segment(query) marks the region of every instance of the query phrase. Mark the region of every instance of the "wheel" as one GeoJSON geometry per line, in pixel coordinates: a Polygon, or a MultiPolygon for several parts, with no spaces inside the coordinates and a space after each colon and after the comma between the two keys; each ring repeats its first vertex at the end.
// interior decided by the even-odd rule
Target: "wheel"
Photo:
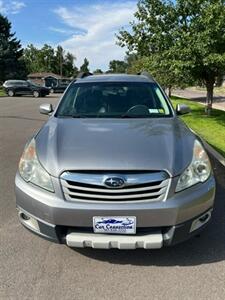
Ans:
{"type": "Polygon", "coordinates": [[[50,89],[50,93],[54,94],[52,93],[54,93],[54,89],[52,88],[50,89]]]}
{"type": "Polygon", "coordinates": [[[34,91],[33,94],[34,97],[37,98],[41,95],[40,94],[38,91],[34,91]]]}
{"type": "Polygon", "coordinates": [[[14,95],[14,91],[12,90],[8,90],[8,95],[9,97],[13,97],[14,95]]]}

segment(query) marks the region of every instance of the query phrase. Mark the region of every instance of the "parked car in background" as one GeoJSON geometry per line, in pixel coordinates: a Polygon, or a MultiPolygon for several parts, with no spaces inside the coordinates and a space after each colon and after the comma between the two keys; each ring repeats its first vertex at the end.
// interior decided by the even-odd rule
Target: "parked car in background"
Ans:
{"type": "Polygon", "coordinates": [[[10,97],[22,95],[32,95],[36,98],[41,97],[43,97],[50,94],[50,90],[49,88],[40,86],[28,81],[22,80],[8,80],[4,82],[3,86],[6,92],[10,97]]]}
{"type": "Polygon", "coordinates": [[[179,104],[175,110],[159,85],[148,75],[144,73],[140,75],[84,75],[72,82],[54,111],[51,104],[42,104],[39,112],[51,116],[36,135],[32,137],[26,145],[20,161],[15,183],[16,201],[21,223],[27,228],[45,238],[74,247],[80,247],[132,249],[139,248],[150,249],[173,245],[198,234],[210,220],[214,204],[215,190],[215,182],[209,158],[199,138],[177,117],[190,111],[186,105],[179,104]]]}
{"type": "Polygon", "coordinates": [[[67,87],[69,85],[71,81],[67,80],[59,79],[58,81],[57,79],[57,83],[56,85],[52,85],[50,88],[50,92],[53,93],[63,93],[67,87]]]}

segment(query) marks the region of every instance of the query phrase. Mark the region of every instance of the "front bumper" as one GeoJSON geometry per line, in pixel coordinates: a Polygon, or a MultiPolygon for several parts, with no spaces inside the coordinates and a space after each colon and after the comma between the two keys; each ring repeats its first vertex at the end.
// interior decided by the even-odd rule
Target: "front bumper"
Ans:
{"type": "Polygon", "coordinates": [[[26,227],[40,235],[53,241],[78,247],[82,245],[95,248],[109,248],[113,247],[120,248],[159,248],[163,245],[172,245],[187,239],[203,228],[210,219],[211,213],[207,221],[202,223],[200,228],[190,232],[193,221],[211,211],[214,203],[215,191],[215,181],[212,175],[205,183],[197,185],[178,193],[174,193],[176,183],[176,179],[172,181],[167,200],[163,201],[132,203],[103,203],[79,202],[72,202],[64,200],[59,180],[53,177],[53,182],[55,189],[55,193],[51,193],[43,190],[31,184],[27,184],[17,173],[15,190],[17,204],[21,221],[26,227]],[[112,241],[108,236],[103,239],[102,246],[98,246],[100,238],[92,232],[92,222],[93,216],[136,216],[137,222],[137,232],[136,239],[130,239],[130,246],[126,246],[127,242],[123,236],[112,241]],[[25,222],[21,217],[22,213],[36,220],[37,230],[25,222]],[[152,242],[158,233],[157,243],[152,242]],[[74,234],[80,237],[78,242],[72,242],[77,239],[74,234]]]}
{"type": "Polygon", "coordinates": [[[34,218],[23,210],[19,208],[19,218],[22,224],[28,229],[40,236],[55,243],[59,243],[66,244],[70,247],[84,248],[87,247],[102,249],[108,249],[112,248],[123,249],[135,249],[139,248],[150,249],[158,249],[164,246],[171,246],[184,241],[199,233],[209,222],[211,219],[212,208],[196,218],[175,226],[158,228],[138,228],[136,235],[123,235],[97,234],[93,233],[92,228],[78,228],[61,226],[48,224],[34,218]]]}

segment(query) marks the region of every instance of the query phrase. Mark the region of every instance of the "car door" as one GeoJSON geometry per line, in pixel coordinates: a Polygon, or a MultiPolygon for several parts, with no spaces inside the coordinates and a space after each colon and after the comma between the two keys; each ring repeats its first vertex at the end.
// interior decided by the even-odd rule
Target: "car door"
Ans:
{"type": "Polygon", "coordinates": [[[11,82],[7,88],[9,90],[13,90],[15,94],[20,94],[21,92],[21,84],[18,80],[18,83],[16,80],[15,82],[11,82]]]}
{"type": "Polygon", "coordinates": [[[27,93],[27,87],[26,82],[22,82],[22,81],[20,82],[16,82],[15,85],[15,90],[16,94],[21,95],[26,95],[27,93]]]}
{"type": "Polygon", "coordinates": [[[34,92],[33,91],[29,83],[28,82],[24,82],[23,85],[23,91],[24,95],[30,95],[34,92]]]}

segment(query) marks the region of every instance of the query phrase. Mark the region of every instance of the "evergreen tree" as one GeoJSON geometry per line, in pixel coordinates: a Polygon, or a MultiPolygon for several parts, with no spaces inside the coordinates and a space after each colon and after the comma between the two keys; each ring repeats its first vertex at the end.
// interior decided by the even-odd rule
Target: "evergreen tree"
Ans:
{"type": "Polygon", "coordinates": [[[0,82],[3,82],[8,79],[21,79],[26,78],[27,73],[24,62],[22,58],[23,52],[20,42],[15,36],[15,33],[11,33],[11,24],[6,17],[0,14],[0,82]]]}

